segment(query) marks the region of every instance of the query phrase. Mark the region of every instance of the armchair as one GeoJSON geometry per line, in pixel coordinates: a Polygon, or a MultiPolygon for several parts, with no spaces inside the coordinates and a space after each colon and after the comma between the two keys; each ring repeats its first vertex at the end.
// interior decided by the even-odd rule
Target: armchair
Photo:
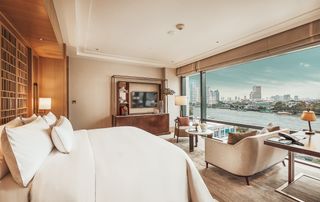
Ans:
{"type": "Polygon", "coordinates": [[[189,137],[189,134],[184,131],[189,128],[189,121],[190,123],[189,117],[177,117],[177,119],[175,119],[175,125],[174,138],[177,137],[177,144],[179,140],[179,137],[189,137]]]}
{"type": "Polygon", "coordinates": [[[288,129],[285,129],[276,131],[258,135],[247,137],[243,139],[237,143],[233,145],[218,141],[213,139],[207,138],[205,140],[205,156],[206,168],[208,168],[208,164],[213,165],[235,175],[245,177],[246,179],[247,185],[249,185],[249,177],[270,167],[282,161],[285,166],[284,160],[287,155],[287,151],[280,149],[271,147],[263,144],[265,140],[278,135],[279,132],[288,132],[288,129]]]}

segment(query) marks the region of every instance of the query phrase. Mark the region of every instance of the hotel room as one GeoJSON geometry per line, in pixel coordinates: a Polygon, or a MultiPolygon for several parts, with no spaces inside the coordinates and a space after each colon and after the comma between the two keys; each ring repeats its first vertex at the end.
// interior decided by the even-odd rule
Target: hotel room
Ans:
{"type": "Polygon", "coordinates": [[[0,0],[0,81],[0,202],[172,202],[253,201],[320,201],[320,121],[316,119],[320,114],[320,0],[270,0],[266,1],[244,0],[157,1],[99,0],[0,0]]]}

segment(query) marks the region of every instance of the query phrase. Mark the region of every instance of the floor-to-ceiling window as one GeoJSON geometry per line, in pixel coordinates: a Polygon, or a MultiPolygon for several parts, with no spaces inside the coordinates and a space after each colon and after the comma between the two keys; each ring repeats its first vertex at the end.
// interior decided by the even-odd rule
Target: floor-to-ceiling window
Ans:
{"type": "MultiPolygon", "coordinates": [[[[303,111],[309,109],[314,111],[319,119],[311,123],[314,130],[320,131],[320,46],[301,50],[236,65],[206,72],[206,82],[204,86],[206,89],[206,120],[222,121],[231,123],[263,127],[270,123],[274,125],[278,125],[282,128],[288,128],[292,130],[297,130],[308,129],[307,122],[301,120],[300,117],[303,111]]],[[[200,93],[200,75],[188,76],[189,82],[188,88],[190,107],[192,114],[200,117],[200,106],[198,94],[200,93]]],[[[310,159],[316,161],[320,163],[319,159],[310,159]]]]}
{"type": "Polygon", "coordinates": [[[200,118],[200,105],[201,101],[200,82],[200,74],[197,74],[193,75],[186,77],[186,86],[187,88],[186,93],[188,100],[188,105],[186,109],[187,115],[193,118],[200,118]]]}
{"type": "MultiPolygon", "coordinates": [[[[320,115],[320,47],[316,47],[258,60],[233,66],[206,73],[207,103],[207,119],[217,120],[259,126],[265,126],[270,123],[294,130],[307,129],[307,123],[301,120],[300,116],[303,111],[309,108],[314,111],[318,115],[320,115]]],[[[312,123],[313,129],[320,130],[320,119],[312,123]]]]}

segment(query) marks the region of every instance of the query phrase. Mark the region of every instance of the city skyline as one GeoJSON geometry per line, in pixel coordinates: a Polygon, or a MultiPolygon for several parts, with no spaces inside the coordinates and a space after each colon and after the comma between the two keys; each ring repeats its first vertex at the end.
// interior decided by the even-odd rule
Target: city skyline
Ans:
{"type": "MultiPolygon", "coordinates": [[[[291,94],[292,98],[297,95],[300,98],[320,99],[320,95],[320,70],[320,64],[319,60],[320,56],[320,46],[286,54],[241,64],[231,66],[227,68],[221,69],[215,71],[207,72],[207,88],[216,89],[220,91],[220,97],[229,97],[233,98],[236,96],[242,98],[249,97],[253,86],[262,86],[262,98],[270,98],[271,96],[291,94]]],[[[199,75],[189,76],[189,81],[199,84],[199,75]]]]}

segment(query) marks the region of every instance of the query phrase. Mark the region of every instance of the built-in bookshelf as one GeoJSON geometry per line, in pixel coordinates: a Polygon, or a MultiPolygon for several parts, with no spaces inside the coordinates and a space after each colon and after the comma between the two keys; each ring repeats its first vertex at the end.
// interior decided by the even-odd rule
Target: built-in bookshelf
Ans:
{"type": "Polygon", "coordinates": [[[25,45],[20,42],[5,26],[1,25],[1,79],[1,106],[0,108],[1,114],[0,120],[1,124],[6,123],[18,116],[26,116],[28,112],[28,51],[25,45]]]}

